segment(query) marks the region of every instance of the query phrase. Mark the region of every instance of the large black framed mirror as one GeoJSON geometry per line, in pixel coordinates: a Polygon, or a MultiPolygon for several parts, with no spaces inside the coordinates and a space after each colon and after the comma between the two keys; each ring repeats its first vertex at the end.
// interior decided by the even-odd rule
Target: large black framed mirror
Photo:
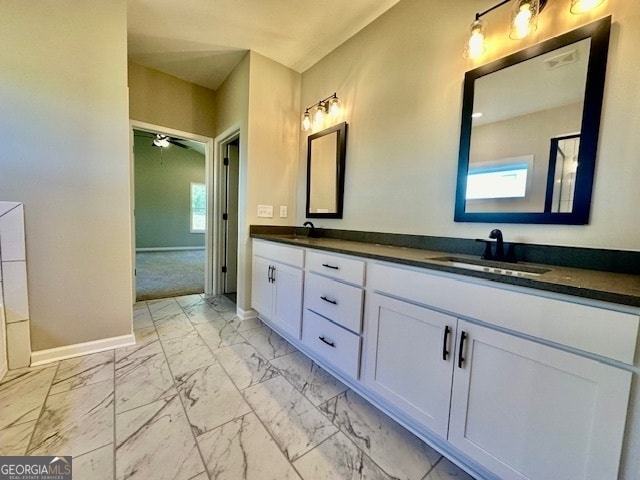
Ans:
{"type": "Polygon", "coordinates": [[[602,19],[465,73],[454,221],[463,222],[513,223],[586,224],[589,218],[611,25],[611,16],[602,19]]]}
{"type": "Polygon", "coordinates": [[[344,176],[346,156],[347,122],[341,123],[308,136],[307,161],[306,218],[342,218],[343,212],[344,186],[344,176]]]}

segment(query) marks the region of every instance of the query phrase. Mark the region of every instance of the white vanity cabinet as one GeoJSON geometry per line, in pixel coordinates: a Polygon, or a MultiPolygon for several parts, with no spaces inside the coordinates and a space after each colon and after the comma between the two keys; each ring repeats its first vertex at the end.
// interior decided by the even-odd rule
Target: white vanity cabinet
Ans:
{"type": "Polygon", "coordinates": [[[501,289],[411,270],[375,264],[368,269],[367,286],[376,292],[367,296],[363,377],[366,387],[465,454],[501,479],[617,479],[632,372],[550,345],[568,336],[563,326],[557,325],[556,307],[571,316],[564,321],[571,326],[571,319],[582,322],[580,330],[574,333],[574,341],[581,346],[590,345],[605,351],[616,351],[624,358],[633,353],[638,329],[638,317],[634,315],[501,289]],[[521,325],[524,319],[530,332],[538,332],[537,339],[508,329],[521,325]]]}
{"type": "MultiPolygon", "coordinates": [[[[629,400],[640,322],[638,309],[463,276],[350,255],[254,240],[252,305],[266,321],[285,334],[293,344],[347,384],[459,464],[481,478],[518,479],[618,479],[626,425],[629,400]]],[[[628,457],[633,440],[623,446],[628,457]]]]}
{"type": "Polygon", "coordinates": [[[260,317],[295,338],[300,339],[302,305],[304,250],[300,248],[286,246],[273,243],[254,240],[253,245],[252,280],[252,308],[257,311],[260,317]]]}
{"type": "Polygon", "coordinates": [[[302,342],[320,359],[353,379],[357,379],[359,374],[363,301],[363,288],[365,264],[362,260],[325,252],[307,251],[302,334],[302,342]]]}

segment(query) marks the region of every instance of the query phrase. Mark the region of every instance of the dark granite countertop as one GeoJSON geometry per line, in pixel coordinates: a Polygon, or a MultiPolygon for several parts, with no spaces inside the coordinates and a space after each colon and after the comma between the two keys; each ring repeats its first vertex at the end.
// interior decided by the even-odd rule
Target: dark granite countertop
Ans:
{"type": "Polygon", "coordinates": [[[560,266],[529,263],[520,263],[509,265],[512,269],[510,274],[494,273],[493,266],[486,269],[474,270],[454,265],[450,262],[436,260],[440,257],[455,257],[464,260],[477,261],[480,257],[462,254],[454,254],[441,251],[380,244],[326,237],[312,238],[276,229],[273,233],[259,232],[252,232],[250,237],[303,247],[358,256],[366,258],[474,277],[496,282],[601,301],[636,307],[640,307],[640,275],[610,272],[560,266]],[[526,273],[519,273],[517,269],[524,269],[528,267],[548,269],[545,273],[534,275],[526,273]]]}

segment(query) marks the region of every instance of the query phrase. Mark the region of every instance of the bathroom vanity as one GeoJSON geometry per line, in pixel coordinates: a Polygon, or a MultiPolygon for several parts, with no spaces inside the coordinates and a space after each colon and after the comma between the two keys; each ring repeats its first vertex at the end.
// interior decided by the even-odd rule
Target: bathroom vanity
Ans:
{"type": "Polygon", "coordinates": [[[294,235],[253,234],[252,306],[264,321],[319,364],[442,453],[479,478],[524,479],[574,478],[617,479],[628,415],[640,316],[640,283],[636,276],[550,266],[546,274],[528,273],[517,263],[509,272],[466,268],[465,256],[445,257],[442,252],[325,238],[308,238],[294,235]]]}

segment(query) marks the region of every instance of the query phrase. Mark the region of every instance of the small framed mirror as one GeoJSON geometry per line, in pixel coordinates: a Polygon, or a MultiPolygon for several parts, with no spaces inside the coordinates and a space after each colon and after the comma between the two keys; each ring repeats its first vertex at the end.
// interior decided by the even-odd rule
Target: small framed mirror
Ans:
{"type": "Polygon", "coordinates": [[[307,183],[306,218],[342,218],[343,210],[344,184],[344,177],[346,153],[347,123],[345,122],[308,136],[307,161],[307,183]]]}
{"type": "Polygon", "coordinates": [[[470,71],[465,74],[455,212],[455,222],[587,224],[589,218],[611,25],[610,16],[470,71]]]}

